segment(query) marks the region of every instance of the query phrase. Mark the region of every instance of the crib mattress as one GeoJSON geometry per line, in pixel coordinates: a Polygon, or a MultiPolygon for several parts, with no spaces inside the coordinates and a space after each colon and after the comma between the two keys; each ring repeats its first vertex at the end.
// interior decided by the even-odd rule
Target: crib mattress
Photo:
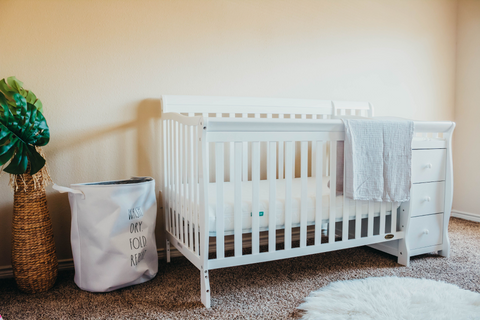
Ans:
{"type": "MultiPolygon", "coordinates": [[[[224,182],[224,202],[223,206],[224,218],[224,231],[226,235],[233,234],[234,226],[234,184],[229,182],[224,182]]],[[[242,228],[244,233],[251,232],[252,224],[252,181],[242,182],[242,202],[241,206],[242,216],[242,228]]],[[[269,220],[269,181],[261,179],[259,189],[259,225],[261,231],[268,230],[269,220]]],[[[275,205],[276,217],[276,229],[283,229],[285,222],[285,180],[276,180],[276,201],[275,205]]],[[[301,178],[294,178],[292,181],[292,203],[291,207],[292,227],[298,227],[300,224],[301,200],[301,178]]],[[[309,177],[307,184],[308,195],[307,198],[307,224],[311,225],[315,224],[316,193],[316,184],[315,177],[309,177]]],[[[209,183],[209,202],[208,207],[209,227],[210,235],[216,235],[216,212],[217,208],[216,189],[216,183],[209,183]]],[[[326,223],[329,221],[330,209],[330,190],[327,185],[330,177],[323,177],[322,182],[322,223],[326,223]]],[[[362,218],[367,218],[369,210],[369,201],[354,201],[346,199],[348,207],[349,219],[355,219],[357,206],[362,218]]],[[[336,195],[336,208],[335,221],[343,221],[343,195],[336,195]]],[[[390,215],[392,211],[398,209],[399,203],[385,203],[386,214],[390,215]]],[[[371,202],[375,217],[380,216],[381,202],[371,202]]]]}

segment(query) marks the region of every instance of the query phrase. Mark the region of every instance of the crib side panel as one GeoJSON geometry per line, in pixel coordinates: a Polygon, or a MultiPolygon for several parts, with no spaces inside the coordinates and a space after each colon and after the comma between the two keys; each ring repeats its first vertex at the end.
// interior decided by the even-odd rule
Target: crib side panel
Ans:
{"type": "Polygon", "coordinates": [[[214,218],[216,229],[223,226],[223,230],[209,230],[211,238],[210,247],[212,253],[220,248],[209,260],[210,269],[267,261],[334,250],[402,238],[403,233],[392,228],[392,224],[396,226],[396,207],[376,206],[371,203],[351,200],[343,197],[344,174],[340,174],[344,169],[343,158],[338,158],[337,149],[343,148],[344,132],[324,130],[300,132],[286,132],[239,130],[238,126],[229,131],[209,131],[207,123],[207,139],[209,144],[215,146],[214,156],[217,175],[210,183],[211,194],[222,194],[222,198],[210,199],[210,203],[215,203],[216,208],[208,207],[210,219],[214,218]],[[234,162],[233,179],[227,177],[227,171],[221,169],[227,162],[230,143],[234,146],[234,162]],[[249,145],[248,165],[252,170],[247,182],[242,177],[245,159],[243,154],[245,144],[249,145]],[[295,174],[293,164],[294,160],[299,168],[295,174]],[[266,158],[260,158],[262,153],[266,154],[266,158]],[[314,166],[323,170],[313,170],[314,166]],[[266,171],[265,177],[260,173],[266,171]],[[279,172],[285,173],[280,177],[279,172]]]}
{"type": "Polygon", "coordinates": [[[202,139],[204,135],[201,117],[194,121],[177,121],[172,118],[162,119],[163,135],[163,155],[164,177],[162,188],[164,203],[164,212],[166,236],[170,243],[175,246],[178,250],[198,267],[201,268],[201,259],[209,250],[201,250],[201,245],[208,243],[208,237],[201,239],[202,234],[201,230],[207,227],[202,220],[204,200],[206,195],[201,184],[204,180],[205,170],[203,163],[208,163],[208,158],[201,159],[208,154],[203,152],[202,139]]]}

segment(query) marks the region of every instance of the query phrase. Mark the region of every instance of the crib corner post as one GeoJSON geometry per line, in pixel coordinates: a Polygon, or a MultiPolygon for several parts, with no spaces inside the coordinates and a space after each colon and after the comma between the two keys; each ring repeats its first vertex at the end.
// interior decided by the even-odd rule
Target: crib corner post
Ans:
{"type": "Polygon", "coordinates": [[[170,242],[167,238],[166,241],[166,245],[165,249],[166,255],[166,259],[167,263],[170,263],[170,242]]]}
{"type": "Polygon", "coordinates": [[[410,256],[407,243],[405,239],[401,239],[400,241],[399,239],[399,246],[397,263],[405,266],[408,267],[410,266],[410,256]]]}
{"type": "Polygon", "coordinates": [[[407,239],[408,234],[411,215],[411,201],[401,203],[399,208],[396,210],[399,215],[399,229],[404,232],[404,238],[400,239],[398,245],[397,263],[409,267],[410,265],[410,252],[409,245],[407,239]]]}
{"type": "Polygon", "coordinates": [[[208,270],[204,270],[202,266],[200,271],[201,289],[201,301],[204,305],[206,308],[210,308],[210,289],[209,278],[209,274],[208,270]]]}

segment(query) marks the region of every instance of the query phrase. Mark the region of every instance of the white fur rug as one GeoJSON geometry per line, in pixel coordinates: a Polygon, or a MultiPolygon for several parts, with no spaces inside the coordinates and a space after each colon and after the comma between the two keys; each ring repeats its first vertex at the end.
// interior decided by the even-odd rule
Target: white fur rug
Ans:
{"type": "Polygon", "coordinates": [[[362,279],[336,282],[310,294],[299,308],[305,311],[303,319],[354,320],[369,320],[420,319],[424,320],[431,319],[452,319],[456,320],[471,319],[480,319],[480,294],[462,289],[454,285],[436,281],[424,279],[388,277],[362,279]]]}

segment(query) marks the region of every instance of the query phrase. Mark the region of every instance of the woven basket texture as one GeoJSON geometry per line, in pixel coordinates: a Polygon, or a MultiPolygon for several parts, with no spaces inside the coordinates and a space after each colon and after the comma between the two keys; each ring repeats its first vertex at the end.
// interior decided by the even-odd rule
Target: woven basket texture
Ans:
{"type": "Polygon", "coordinates": [[[29,293],[37,293],[46,291],[52,287],[56,281],[58,268],[58,263],[56,255],[52,224],[47,206],[46,192],[44,187],[39,187],[35,188],[34,181],[30,174],[24,174],[23,177],[27,188],[18,188],[14,194],[14,208],[12,229],[12,265],[15,279],[20,290],[29,293]]]}

